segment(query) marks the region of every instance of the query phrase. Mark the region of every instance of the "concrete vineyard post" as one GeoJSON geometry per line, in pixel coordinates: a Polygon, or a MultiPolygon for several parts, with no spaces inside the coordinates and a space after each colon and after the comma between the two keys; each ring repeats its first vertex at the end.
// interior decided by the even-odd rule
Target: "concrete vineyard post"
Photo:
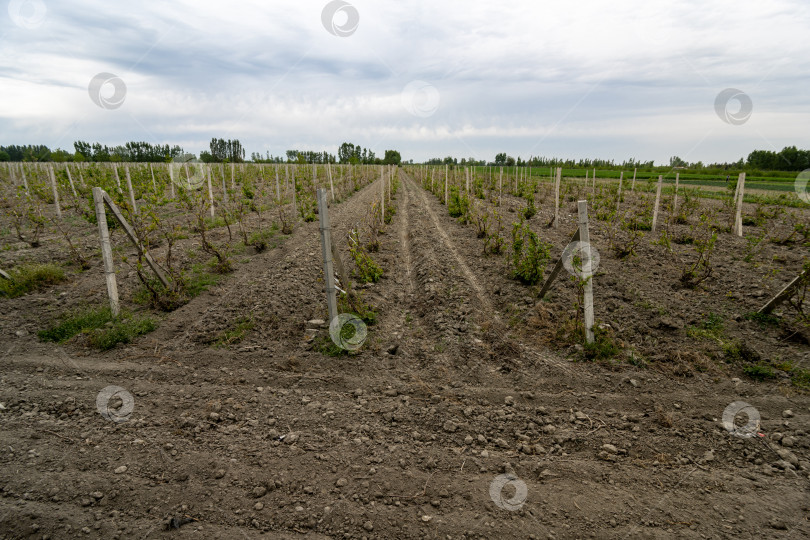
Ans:
{"type": "Polygon", "coordinates": [[[7,161],[6,165],[10,180],[11,184],[12,187],[16,187],[16,176],[14,172],[15,168],[16,167],[12,167],[11,163],[7,161]]]}
{"type": "Polygon", "coordinates": [[[328,160],[326,165],[327,169],[327,175],[329,180],[331,196],[332,202],[336,201],[335,200],[333,180],[331,172],[331,168],[329,163],[328,160]]]}
{"type": "Polygon", "coordinates": [[[466,191],[469,195],[470,191],[470,187],[471,181],[470,176],[470,172],[468,167],[465,167],[466,187],[466,191]]]}
{"type": "Polygon", "coordinates": [[[126,220],[123,215],[107,193],[101,190],[100,194],[104,203],[110,210],[115,218],[121,226],[127,236],[138,251],[145,259],[147,263],[163,285],[164,287],[169,288],[170,284],[164,273],[151,257],[139,240],[134,230],[126,220]]]}
{"type": "MultiPolygon", "coordinates": [[[[739,179],[738,180],[735,187],[734,197],[732,203],[733,206],[736,211],[736,208],[740,186],[739,179]]],[[[735,222],[735,226],[736,228],[736,224],[735,222]]]]}
{"type": "Polygon", "coordinates": [[[125,165],[125,176],[129,195],[130,203],[132,208],[133,214],[138,215],[138,209],[137,207],[131,180],[130,170],[128,165],[125,165]]]}
{"type": "Polygon", "coordinates": [[[175,190],[174,185],[175,187],[174,171],[173,164],[168,162],[167,167],[169,174],[170,178],[171,196],[173,200],[175,197],[175,190]]]}
{"type": "Polygon", "coordinates": [[[678,195],[679,183],[679,173],[676,173],[675,188],[674,198],[673,203],[673,210],[672,208],[673,216],[677,214],[678,195]]]}
{"type": "Polygon", "coordinates": [[[623,174],[623,170],[620,174],[620,178],[619,182],[617,199],[616,210],[617,215],[618,215],[620,207],[621,198],[622,192],[623,174]]]}
{"type": "Polygon", "coordinates": [[[322,250],[324,265],[324,276],[325,288],[327,295],[327,303],[329,320],[330,324],[338,314],[337,309],[336,293],[332,253],[330,223],[328,213],[327,195],[325,189],[318,189],[317,192],[322,250]]]}
{"type": "Polygon", "coordinates": [[[445,206],[447,206],[449,202],[449,179],[448,174],[449,165],[446,165],[445,180],[445,206]]]}
{"type": "Polygon", "coordinates": [[[66,171],[69,182],[74,198],[78,198],[78,194],[77,193],[73,182],[69,164],[66,164],[66,171]]]}
{"type": "Polygon", "coordinates": [[[157,190],[154,172],[153,168],[152,163],[149,163],[149,167],[153,186],[153,191],[156,195],[157,194],[157,190]]]}
{"type": "Polygon", "coordinates": [[[280,204],[281,199],[280,194],[279,177],[278,170],[278,166],[274,167],[275,174],[275,178],[276,196],[278,203],[280,204]]]}
{"type": "Polygon", "coordinates": [[[223,194],[223,202],[227,203],[228,201],[228,194],[226,185],[225,172],[224,163],[221,167],[222,190],[223,194]]]}
{"type": "Polygon", "coordinates": [[[231,189],[235,191],[235,164],[231,163],[231,189]]]}
{"type": "Polygon", "coordinates": [[[293,194],[293,207],[294,213],[293,220],[297,222],[297,214],[298,216],[296,196],[297,195],[296,176],[296,169],[293,165],[292,175],[292,179],[291,186],[293,194]]]}
{"type": "Polygon", "coordinates": [[[631,187],[631,192],[635,191],[634,190],[634,186],[636,181],[637,169],[636,167],[634,170],[634,172],[631,187]]]}
{"type": "Polygon", "coordinates": [[[744,196],[744,190],[746,173],[739,173],[738,186],[738,194],[736,210],[735,225],[735,231],[738,237],[743,237],[743,232],[742,211],[744,196]]]}
{"type": "Polygon", "coordinates": [[[559,214],[560,192],[560,187],[562,172],[562,168],[558,167],[556,171],[555,192],[555,208],[554,227],[557,228],[559,227],[559,214]]]}
{"type": "Polygon", "coordinates": [[[118,317],[120,312],[120,307],[118,295],[117,284],[114,268],[112,251],[104,206],[103,194],[103,190],[97,186],[92,189],[94,201],[95,211],[100,237],[102,256],[104,265],[107,290],[110,302],[111,313],[113,317],[118,317]]]}
{"type": "Polygon", "coordinates": [[[210,213],[212,220],[215,216],[214,199],[213,195],[211,179],[211,171],[209,166],[205,166],[209,199],[210,213]]]}
{"type": "Polygon", "coordinates": [[[184,169],[186,176],[187,183],[187,187],[190,191],[191,187],[190,176],[189,174],[188,167],[187,163],[184,163],[184,169]]]}
{"type": "Polygon", "coordinates": [[[651,232],[655,232],[656,228],[659,209],[660,199],[661,194],[663,177],[660,174],[657,186],[653,215],[651,230],[651,232]]]}
{"type": "Polygon", "coordinates": [[[501,198],[502,197],[503,177],[503,167],[500,167],[499,184],[499,202],[501,198]]]}
{"type": "Polygon", "coordinates": [[[596,168],[593,168],[593,186],[595,190],[596,184],[596,168]]]}
{"type": "Polygon", "coordinates": [[[586,168],[585,170],[585,176],[584,185],[587,189],[588,184],[589,174],[589,172],[586,168]]]}
{"type": "Polygon", "coordinates": [[[24,167],[22,163],[20,163],[20,170],[25,190],[26,194],[26,195],[30,195],[29,189],[26,176],[24,167]]]}
{"type": "Polygon", "coordinates": [[[117,169],[117,165],[113,164],[111,165],[112,167],[114,172],[114,176],[116,181],[117,189],[119,193],[122,193],[122,191],[120,179],[119,174],[117,169]]]}
{"type": "Polygon", "coordinates": [[[49,166],[48,169],[54,202],[56,214],[58,218],[62,218],[58,194],[54,171],[52,166],[49,166]]]}
{"type": "Polygon", "coordinates": [[[593,289],[593,274],[591,249],[589,237],[587,205],[587,200],[578,201],[579,234],[582,250],[582,279],[585,280],[584,287],[584,296],[583,301],[586,342],[590,344],[594,342],[594,334],[593,330],[594,320],[593,289]]]}
{"type": "Polygon", "coordinates": [[[383,166],[380,166],[381,180],[381,226],[384,226],[385,222],[385,185],[384,170],[383,166]]]}

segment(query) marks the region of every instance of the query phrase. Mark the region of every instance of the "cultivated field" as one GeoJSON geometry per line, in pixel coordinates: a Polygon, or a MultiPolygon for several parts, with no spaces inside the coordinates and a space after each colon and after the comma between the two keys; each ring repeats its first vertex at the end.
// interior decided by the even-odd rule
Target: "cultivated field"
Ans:
{"type": "Polygon", "coordinates": [[[297,538],[804,538],[810,536],[810,331],[806,281],[769,316],[757,311],[809,265],[810,207],[796,197],[744,199],[738,236],[733,191],[706,195],[689,186],[663,188],[655,215],[655,181],[603,178],[562,177],[556,218],[554,181],[518,170],[369,166],[317,165],[107,166],[39,168],[0,167],[0,267],[13,279],[0,281],[0,538],[297,538]],[[369,334],[358,351],[342,350],[330,339],[315,188],[327,189],[331,234],[347,273],[340,277],[339,311],[357,313],[369,334]],[[590,243],[600,256],[592,281],[596,340],[586,344],[582,317],[584,280],[564,270],[541,300],[537,294],[577,228],[577,200],[588,200],[590,243]],[[107,208],[121,314],[111,315],[91,187],[107,192],[170,284],[162,285],[107,208]],[[750,404],[734,423],[724,422],[724,411],[737,401],[750,404]],[[109,385],[127,391],[99,403],[109,385]]]}

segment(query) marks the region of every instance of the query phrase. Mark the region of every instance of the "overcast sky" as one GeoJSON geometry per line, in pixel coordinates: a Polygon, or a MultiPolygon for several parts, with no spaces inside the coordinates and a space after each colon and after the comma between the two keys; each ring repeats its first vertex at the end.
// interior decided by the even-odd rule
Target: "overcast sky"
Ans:
{"type": "Polygon", "coordinates": [[[40,143],[72,150],[73,140],[99,141],[112,146],[131,140],[176,144],[198,154],[212,137],[239,138],[248,152],[279,154],[290,148],[335,152],[343,140],[371,148],[379,155],[391,148],[416,161],[449,155],[492,160],[498,151],[526,158],[532,155],[623,160],[633,158],[664,163],[674,154],[689,161],[735,161],[755,149],[779,149],[788,145],[810,148],[810,3],[805,0],[712,0],[690,1],[627,0],[513,1],[509,2],[372,0],[331,3],[321,0],[231,2],[51,0],[12,0],[0,14],[0,145],[40,143]],[[717,113],[716,97],[728,87],[742,92],[717,113]],[[108,75],[91,84],[99,72],[108,75]]]}

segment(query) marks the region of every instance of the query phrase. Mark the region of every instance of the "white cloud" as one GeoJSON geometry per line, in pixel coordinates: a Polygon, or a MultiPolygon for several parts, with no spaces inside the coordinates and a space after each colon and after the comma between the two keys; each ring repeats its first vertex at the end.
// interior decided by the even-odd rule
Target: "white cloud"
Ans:
{"type": "Polygon", "coordinates": [[[47,17],[38,29],[18,28],[7,16],[0,24],[0,93],[0,144],[42,143],[67,147],[76,139],[116,144],[131,140],[181,144],[196,152],[204,149],[211,137],[239,138],[248,150],[281,154],[289,148],[333,149],[346,140],[381,151],[395,147],[414,160],[447,155],[493,158],[495,152],[622,159],[633,157],[663,161],[675,154],[705,161],[735,160],[754,149],[791,144],[810,147],[806,128],[810,105],[808,95],[810,7],[800,0],[778,0],[770,2],[712,0],[671,3],[646,0],[556,2],[388,2],[354,1],[361,20],[356,33],[343,39],[329,34],[320,23],[324,1],[282,2],[142,2],[125,8],[94,0],[78,0],[67,6],[46,0],[47,17]],[[751,121],[741,126],[726,125],[714,114],[714,96],[728,86],[749,93],[755,106],[751,121]],[[121,109],[103,110],[90,101],[86,85],[99,71],[117,74],[127,83],[127,97],[121,109]],[[441,97],[437,112],[427,118],[412,117],[402,105],[400,94],[409,82],[419,79],[434,84],[441,97]]]}

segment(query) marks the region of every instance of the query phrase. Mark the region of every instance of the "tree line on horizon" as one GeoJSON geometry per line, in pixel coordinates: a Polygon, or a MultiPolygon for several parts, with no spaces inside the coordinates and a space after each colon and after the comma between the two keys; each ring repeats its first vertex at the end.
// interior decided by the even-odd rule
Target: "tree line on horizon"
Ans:
{"type": "MultiPolygon", "coordinates": [[[[197,156],[187,152],[178,145],[162,145],[139,141],[128,142],[123,145],[111,146],[76,140],[73,153],[62,149],[52,150],[45,145],[0,145],[0,162],[169,162],[175,160],[197,160],[197,156]]],[[[654,161],[641,161],[634,158],[618,163],[614,160],[594,159],[581,159],[577,160],[534,156],[527,160],[501,152],[491,161],[449,156],[442,158],[432,158],[422,163],[429,165],[494,166],[592,168],[655,168],[654,161]]],[[[677,156],[670,157],[669,166],[674,168],[739,170],[744,169],[768,171],[799,171],[810,169],[810,152],[790,145],[778,152],[767,150],[754,150],[747,157],[736,162],[705,164],[699,161],[690,163],[677,156]]],[[[345,142],[338,147],[337,156],[326,151],[287,150],[284,157],[252,152],[250,161],[257,163],[288,163],[311,164],[339,163],[346,164],[388,164],[399,165],[402,161],[400,151],[386,150],[381,159],[371,149],[345,142]]],[[[244,163],[246,151],[238,139],[212,138],[208,149],[200,152],[199,160],[208,163],[244,163]]]]}

